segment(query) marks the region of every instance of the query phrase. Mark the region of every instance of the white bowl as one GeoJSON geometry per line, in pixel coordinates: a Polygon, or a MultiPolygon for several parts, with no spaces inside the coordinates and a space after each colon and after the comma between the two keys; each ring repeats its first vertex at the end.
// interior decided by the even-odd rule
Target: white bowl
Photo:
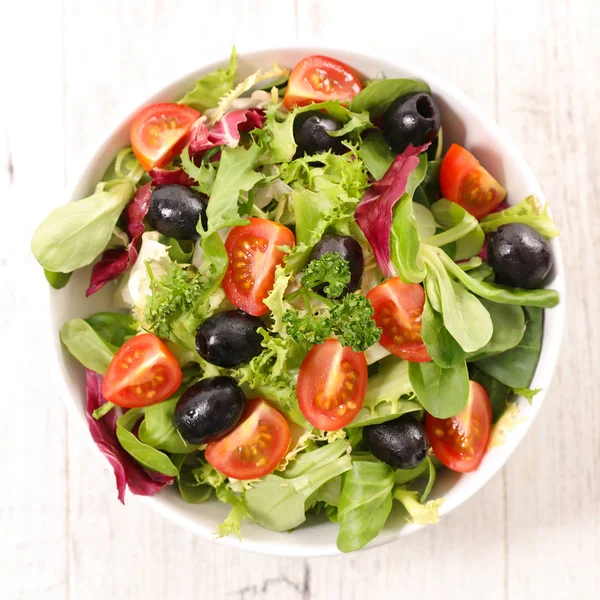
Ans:
{"type": "MultiPolygon", "coordinates": [[[[244,77],[259,68],[268,66],[274,61],[291,68],[302,57],[312,54],[327,54],[344,61],[367,78],[383,73],[388,77],[411,77],[424,80],[429,84],[440,106],[446,144],[457,142],[469,148],[483,164],[507,189],[510,202],[515,203],[534,192],[543,203],[544,196],[530,168],[519,151],[497,124],[460,91],[437,76],[421,69],[415,69],[382,57],[329,48],[305,47],[270,49],[240,56],[239,76],[244,77]]],[[[563,264],[559,243],[555,238],[551,243],[555,261],[553,281],[549,284],[561,294],[561,305],[545,311],[544,334],[541,355],[532,386],[544,390],[536,396],[532,406],[522,398],[517,401],[522,421],[509,435],[506,443],[489,451],[478,469],[472,473],[461,475],[447,470],[440,474],[434,492],[435,497],[446,497],[439,514],[445,515],[464,502],[485,484],[503,465],[524,436],[541,407],[556,366],[564,321],[564,281],[563,264]]],[[[85,400],[84,369],[61,346],[57,332],[65,321],[111,308],[111,285],[87,300],[84,294],[89,278],[89,268],[75,274],[66,290],[50,291],[50,309],[56,352],[65,383],[69,407],[77,415],[81,430],[90,440],[85,417],[85,400]]],[[[234,537],[221,538],[217,542],[262,553],[283,556],[314,556],[338,554],[336,546],[337,524],[314,519],[290,534],[272,532],[249,522],[243,526],[241,541],[234,537]]],[[[187,504],[172,487],[145,501],[155,510],[175,523],[211,540],[230,508],[214,500],[201,505],[187,504]]],[[[91,159],[69,197],[72,202],[90,194],[118,150],[129,144],[130,114],[112,133],[91,159]]],[[[182,96],[198,78],[226,64],[225,60],[205,66],[168,85],[144,102],[171,101],[182,96]]],[[[368,547],[385,544],[420,528],[414,524],[408,525],[394,510],[384,529],[368,547]]]]}

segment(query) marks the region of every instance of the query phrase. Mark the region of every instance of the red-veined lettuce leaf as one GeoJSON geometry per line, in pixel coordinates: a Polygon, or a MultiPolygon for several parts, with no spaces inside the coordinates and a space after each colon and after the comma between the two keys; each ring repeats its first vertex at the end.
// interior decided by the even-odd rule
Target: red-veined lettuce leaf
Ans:
{"type": "Polygon", "coordinates": [[[86,413],[89,430],[95,443],[110,463],[114,471],[119,499],[124,504],[126,486],[134,494],[147,496],[155,494],[167,485],[172,483],[174,478],[156,472],[152,472],[141,467],[119,444],[116,433],[116,424],[118,416],[115,408],[97,420],[93,417],[93,412],[107,401],[102,394],[102,386],[103,376],[86,368],[86,413]]]}
{"type": "Polygon", "coordinates": [[[154,168],[149,171],[149,174],[152,179],[155,186],[178,184],[188,186],[197,185],[196,181],[187,175],[187,173],[180,167],[176,169],[170,169],[154,168]]]}
{"type": "Polygon", "coordinates": [[[394,206],[405,192],[409,176],[419,164],[419,154],[425,150],[429,144],[419,147],[409,146],[403,153],[397,156],[382,179],[373,182],[366,192],[355,212],[356,221],[371,245],[378,265],[385,276],[392,276],[394,272],[391,261],[390,240],[394,206]]]}
{"type": "Polygon", "coordinates": [[[206,117],[200,117],[193,126],[190,133],[189,150],[191,155],[195,155],[217,146],[238,147],[241,133],[264,127],[264,110],[254,108],[236,110],[226,114],[209,130],[206,124],[206,117]]]}
{"type": "Polygon", "coordinates": [[[137,259],[141,242],[141,236],[144,231],[144,219],[148,211],[152,195],[151,184],[147,183],[138,189],[126,208],[127,228],[131,243],[125,248],[119,248],[107,250],[102,254],[101,260],[93,266],[90,284],[86,292],[87,297],[99,290],[109,281],[116,278],[133,265],[137,259]]]}

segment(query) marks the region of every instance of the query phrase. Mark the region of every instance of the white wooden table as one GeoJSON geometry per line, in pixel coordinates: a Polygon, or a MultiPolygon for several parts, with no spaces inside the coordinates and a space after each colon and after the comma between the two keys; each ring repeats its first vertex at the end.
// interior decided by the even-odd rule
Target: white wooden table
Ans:
{"type": "Polygon", "coordinates": [[[0,196],[2,223],[0,266],[2,336],[0,446],[0,597],[4,599],[171,599],[204,598],[317,600],[377,598],[543,599],[593,598],[600,583],[600,260],[600,84],[600,4],[595,0],[530,0],[390,2],[251,0],[164,0],[146,1],[23,0],[3,3],[0,196]],[[31,231],[50,209],[64,201],[64,189],[75,180],[85,161],[123,112],[178,75],[227,53],[234,42],[241,53],[263,42],[273,45],[297,42],[339,44],[385,52],[446,75],[493,115],[523,150],[545,190],[561,230],[568,284],[568,323],[562,359],[543,412],[507,466],[479,494],[437,526],[386,547],[338,558],[300,560],[251,555],[202,540],[172,525],[130,496],[127,509],[116,502],[112,474],[98,469],[98,461],[66,415],[56,386],[57,376],[39,347],[47,327],[42,273],[28,252],[31,231]]]}

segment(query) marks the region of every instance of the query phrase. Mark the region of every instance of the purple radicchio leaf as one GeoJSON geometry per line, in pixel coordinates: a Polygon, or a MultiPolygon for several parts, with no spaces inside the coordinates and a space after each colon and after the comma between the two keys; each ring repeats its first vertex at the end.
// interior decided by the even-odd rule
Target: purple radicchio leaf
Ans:
{"type": "Polygon", "coordinates": [[[237,110],[226,114],[209,130],[206,125],[206,117],[200,117],[193,126],[190,133],[189,150],[191,155],[196,155],[216,146],[238,147],[241,133],[250,131],[256,128],[262,128],[264,124],[264,111],[254,108],[237,110]]]}
{"type": "Polygon", "coordinates": [[[139,465],[119,444],[116,433],[116,426],[118,415],[115,408],[97,420],[93,417],[94,410],[106,402],[102,392],[102,376],[86,368],[86,413],[89,430],[94,441],[102,453],[109,461],[114,471],[119,499],[124,504],[126,486],[134,494],[147,496],[154,495],[165,486],[171,484],[175,478],[147,470],[139,465]]]}
{"type": "Polygon", "coordinates": [[[147,183],[139,188],[125,209],[127,220],[127,226],[130,242],[126,248],[119,248],[107,250],[103,253],[101,259],[93,266],[90,284],[86,292],[86,296],[93,294],[103,287],[107,282],[116,278],[131,267],[137,259],[141,242],[141,236],[144,231],[144,219],[148,211],[152,195],[151,184],[147,183]]]}
{"type": "Polygon", "coordinates": [[[196,181],[187,175],[187,173],[180,167],[176,169],[170,169],[154,168],[149,171],[150,176],[153,180],[153,184],[156,186],[168,185],[173,184],[178,184],[186,186],[191,186],[196,185],[196,181]]]}
{"type": "Polygon", "coordinates": [[[419,154],[425,150],[429,144],[419,147],[409,146],[403,153],[397,156],[382,179],[372,183],[357,208],[355,214],[356,221],[371,245],[378,265],[385,276],[392,276],[394,272],[391,260],[390,240],[393,215],[393,208],[405,191],[409,176],[419,164],[419,154]]]}

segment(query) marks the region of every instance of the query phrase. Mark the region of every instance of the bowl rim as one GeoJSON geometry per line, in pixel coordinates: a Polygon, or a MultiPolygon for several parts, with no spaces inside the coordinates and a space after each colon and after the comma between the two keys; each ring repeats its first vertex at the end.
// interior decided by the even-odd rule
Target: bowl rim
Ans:
{"type": "MultiPolygon", "coordinates": [[[[372,60],[375,64],[388,63],[409,72],[428,83],[442,95],[454,97],[478,117],[520,165],[519,170],[528,181],[534,193],[544,202],[545,197],[533,171],[516,145],[495,119],[459,88],[434,72],[408,61],[397,61],[377,51],[356,51],[343,44],[290,43],[289,45],[255,45],[237,56],[251,61],[266,53],[300,52],[305,55],[341,52],[362,59],[372,60]]],[[[488,471],[458,499],[444,504],[440,510],[440,517],[444,517],[469,499],[495,476],[506,463],[526,434],[540,411],[553,380],[564,334],[566,303],[563,260],[560,241],[556,240],[553,248],[555,277],[553,284],[560,295],[560,304],[554,308],[555,343],[546,355],[545,368],[548,374],[546,383],[531,407],[526,421],[505,441],[503,454],[488,471]]],[[[263,554],[296,557],[316,557],[342,554],[333,542],[327,545],[296,544],[291,545],[258,539],[241,539],[231,536],[215,539],[214,526],[209,526],[181,515],[161,493],[155,496],[141,496],[135,497],[175,524],[203,537],[227,546],[263,554]]],[[[67,188],[68,203],[80,199],[82,191],[87,188],[95,166],[106,152],[117,132],[128,125],[134,115],[147,104],[161,100],[166,90],[197,78],[199,74],[217,69],[228,63],[228,54],[210,63],[181,74],[135,104],[135,110],[121,111],[105,130],[111,133],[102,136],[102,142],[94,146],[95,150],[86,154],[81,173],[67,188]]],[[[59,383],[68,412],[86,426],[77,428],[95,450],[95,454],[107,465],[106,459],[97,449],[88,431],[85,416],[77,408],[77,401],[67,383],[68,374],[60,350],[54,353],[61,374],[59,383]]],[[[375,538],[363,549],[370,549],[390,543],[424,527],[410,523],[398,529],[385,539],[375,538]]],[[[52,289],[49,290],[49,316],[52,323],[52,289]]],[[[55,341],[54,348],[60,348],[60,341],[55,341]]],[[[536,374],[541,366],[538,361],[536,374]]]]}

